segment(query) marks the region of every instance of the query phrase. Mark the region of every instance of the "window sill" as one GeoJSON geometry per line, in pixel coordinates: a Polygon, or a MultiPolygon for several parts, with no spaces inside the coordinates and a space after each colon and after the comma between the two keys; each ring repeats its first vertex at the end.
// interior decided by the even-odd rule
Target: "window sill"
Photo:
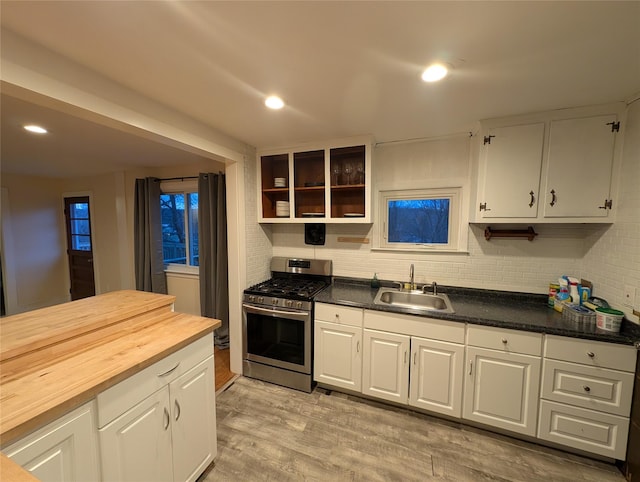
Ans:
{"type": "Polygon", "coordinates": [[[187,277],[191,277],[195,278],[199,277],[199,267],[182,265],[176,264],[170,264],[165,266],[165,274],[174,275],[179,275],[187,277]]]}

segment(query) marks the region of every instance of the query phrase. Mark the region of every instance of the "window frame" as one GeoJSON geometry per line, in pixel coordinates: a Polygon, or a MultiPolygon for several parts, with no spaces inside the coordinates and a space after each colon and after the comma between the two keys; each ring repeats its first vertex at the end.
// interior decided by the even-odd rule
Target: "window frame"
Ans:
{"type": "MultiPolygon", "coordinates": [[[[185,209],[183,214],[184,218],[185,240],[186,264],[176,263],[164,263],[164,255],[163,257],[164,269],[166,273],[175,273],[199,275],[199,267],[189,263],[190,259],[191,233],[189,222],[189,209],[185,209]]],[[[162,196],[164,194],[169,195],[181,194],[185,196],[185,205],[187,202],[189,194],[198,194],[198,183],[195,181],[162,181],[160,184],[160,192],[162,196]]],[[[199,226],[199,197],[198,199],[198,228],[199,226]]]]}
{"type": "Polygon", "coordinates": [[[374,245],[373,249],[383,251],[426,252],[441,253],[466,252],[466,239],[464,227],[463,208],[464,191],[462,186],[400,188],[380,189],[377,193],[377,233],[374,237],[374,245]],[[389,242],[388,202],[402,200],[416,200],[419,199],[449,199],[449,210],[448,243],[401,243],[389,242]]]}

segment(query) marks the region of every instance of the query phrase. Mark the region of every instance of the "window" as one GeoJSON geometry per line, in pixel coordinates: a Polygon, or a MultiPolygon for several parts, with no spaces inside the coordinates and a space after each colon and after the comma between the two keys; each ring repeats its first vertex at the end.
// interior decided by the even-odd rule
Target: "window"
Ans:
{"type": "Polygon", "coordinates": [[[420,251],[458,251],[460,215],[460,188],[439,188],[435,189],[426,189],[379,191],[379,217],[382,227],[379,232],[379,247],[385,249],[420,251]]]}
{"type": "Polygon", "coordinates": [[[165,265],[177,264],[195,267],[199,266],[198,237],[198,192],[172,192],[170,193],[162,193],[160,197],[163,244],[163,255],[165,265]]]}

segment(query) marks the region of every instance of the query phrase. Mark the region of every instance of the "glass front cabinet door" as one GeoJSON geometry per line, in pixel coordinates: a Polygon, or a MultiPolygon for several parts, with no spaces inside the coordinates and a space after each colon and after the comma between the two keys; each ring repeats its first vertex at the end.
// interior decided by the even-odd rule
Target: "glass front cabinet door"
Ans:
{"type": "Polygon", "coordinates": [[[259,152],[257,160],[258,184],[258,203],[259,223],[300,223],[319,222],[342,223],[371,223],[371,138],[352,138],[347,141],[308,145],[295,148],[285,148],[259,152]]]}

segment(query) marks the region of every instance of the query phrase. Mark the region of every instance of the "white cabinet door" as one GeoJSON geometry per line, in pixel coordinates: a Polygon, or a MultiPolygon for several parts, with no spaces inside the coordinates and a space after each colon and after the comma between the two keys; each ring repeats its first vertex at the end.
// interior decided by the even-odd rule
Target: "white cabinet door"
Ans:
{"type": "Polygon", "coordinates": [[[606,217],[610,211],[605,208],[605,201],[609,200],[616,133],[612,131],[612,124],[618,120],[615,114],[590,117],[552,121],[550,127],[549,148],[544,210],[544,217],[606,217]]]}
{"type": "Polygon", "coordinates": [[[408,397],[408,387],[410,338],[409,336],[364,329],[363,388],[362,392],[368,395],[400,403],[407,403],[408,397]]]}
{"type": "Polygon", "coordinates": [[[463,418],[528,435],[535,436],[536,429],[541,359],[535,356],[500,352],[483,348],[467,347],[467,373],[464,392],[463,418]]]}
{"type": "Polygon", "coordinates": [[[410,378],[410,387],[409,404],[413,406],[455,417],[461,417],[462,403],[464,345],[412,337],[411,342],[412,362],[410,378]]]}
{"type": "Polygon", "coordinates": [[[477,208],[482,219],[501,218],[533,218],[537,217],[544,134],[544,123],[531,124],[494,128],[488,132],[488,140],[482,147],[483,164],[482,168],[483,185],[477,208]]]}
{"type": "Polygon", "coordinates": [[[101,449],[103,480],[107,482],[136,482],[140,481],[169,482],[173,480],[171,439],[171,417],[169,409],[169,388],[159,390],[104,427],[99,432],[101,449]]]}
{"type": "Polygon", "coordinates": [[[214,361],[212,356],[207,359],[171,383],[169,387],[172,416],[173,473],[175,482],[194,481],[206,468],[213,460],[216,455],[216,417],[215,410],[214,361]]]}
{"type": "Polygon", "coordinates": [[[94,423],[93,401],[64,416],[3,450],[7,456],[30,472],[41,481],[80,482],[100,480],[98,466],[96,431],[94,423]]]}
{"type": "Polygon", "coordinates": [[[362,328],[348,325],[342,325],[320,321],[315,321],[314,334],[314,380],[323,383],[360,392],[362,388],[362,328]]]}

